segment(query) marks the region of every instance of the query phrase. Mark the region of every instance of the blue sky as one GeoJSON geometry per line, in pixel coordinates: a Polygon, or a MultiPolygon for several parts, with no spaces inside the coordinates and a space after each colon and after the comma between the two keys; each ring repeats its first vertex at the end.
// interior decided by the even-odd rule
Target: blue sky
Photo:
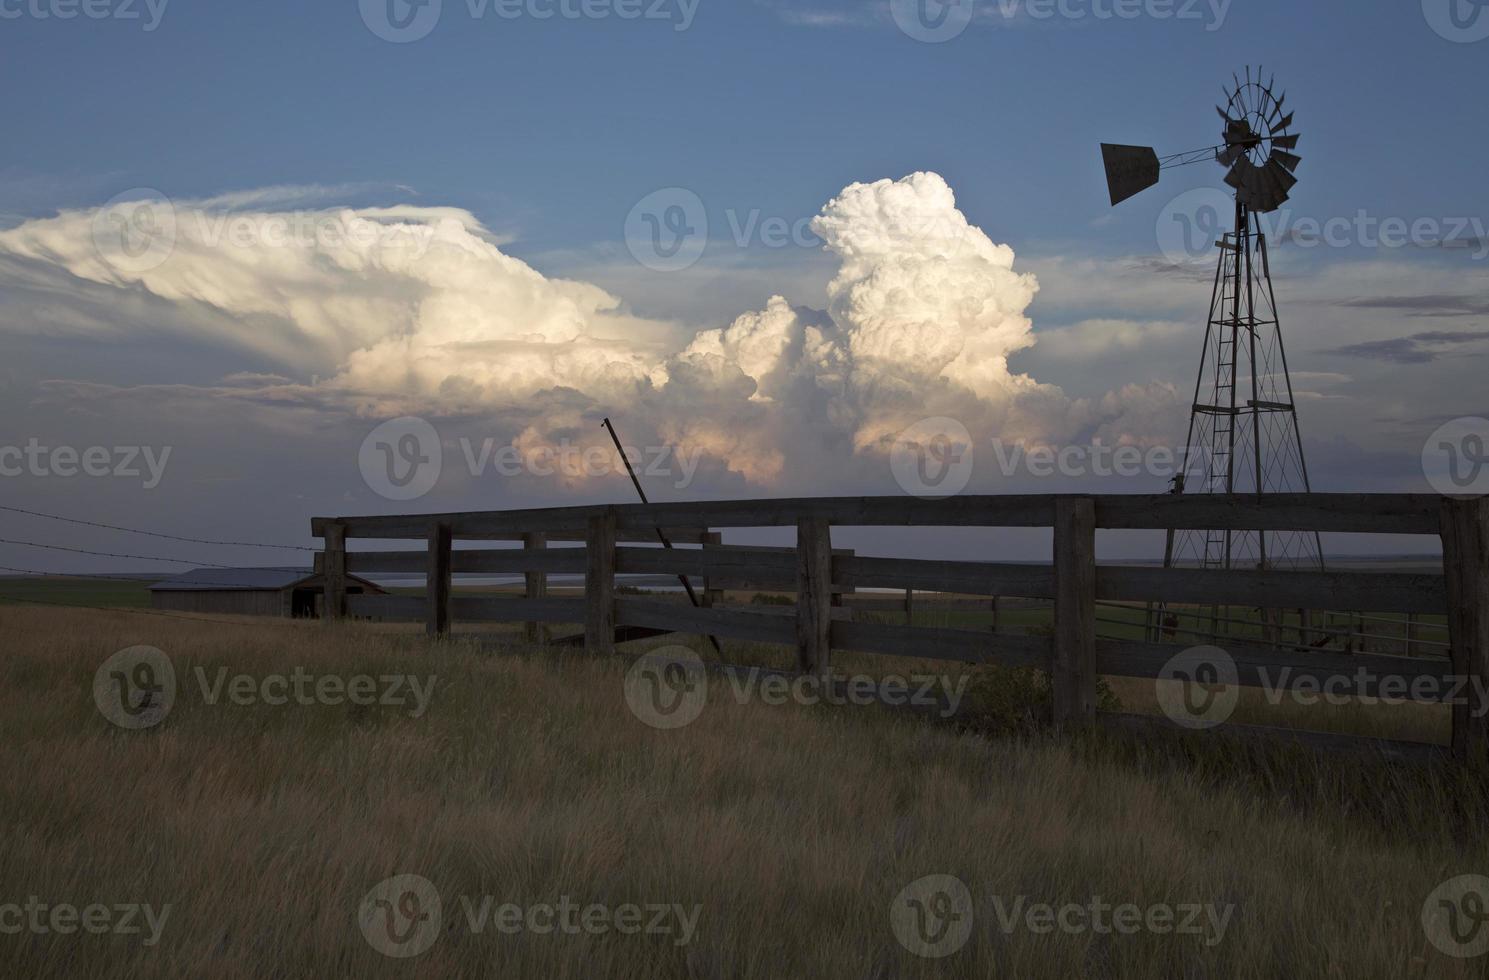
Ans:
{"type": "MultiPolygon", "coordinates": [[[[1233,2],[1218,23],[1207,0],[1190,20],[1002,20],[996,0],[982,2],[979,20],[949,43],[917,44],[870,2],[702,0],[688,31],[670,21],[471,17],[466,0],[446,0],[437,27],[417,43],[389,44],[366,27],[355,2],[223,4],[174,0],[150,33],[145,20],[21,19],[0,22],[0,80],[10,92],[30,92],[7,106],[7,171],[13,178],[57,181],[56,194],[22,193],[7,206],[28,215],[142,184],[181,197],[281,184],[404,184],[423,199],[466,206],[493,227],[514,229],[527,249],[569,248],[612,239],[631,204],[656,187],[682,184],[721,207],[758,207],[771,214],[808,215],[850,181],[934,169],[956,187],[962,208],[999,241],[1078,243],[1112,251],[1142,245],[1151,225],[1151,201],[1133,203],[1096,235],[1089,224],[1107,211],[1094,144],[1103,139],[1185,150],[1215,141],[1214,102],[1233,69],[1261,62],[1295,95],[1309,164],[1296,201],[1323,214],[1361,206],[1391,214],[1460,212],[1482,175],[1487,137],[1478,111],[1489,47],[1447,42],[1432,31],[1417,2],[1233,2]],[[807,27],[812,13],[841,15],[845,22],[807,27]]],[[[1191,187],[1214,179],[1203,166],[1175,176],[1191,187]]]]}
{"type": "Polygon", "coordinates": [[[895,491],[882,441],[917,418],[946,414],[965,422],[983,453],[972,489],[1150,491],[1166,485],[1159,473],[1120,483],[988,473],[988,440],[1048,445],[1171,444],[1182,436],[1214,258],[1174,254],[1173,227],[1223,187],[1213,163],[1185,168],[1115,210],[1108,205],[1097,144],[1116,140],[1177,152],[1218,142],[1217,104],[1233,73],[1261,62],[1297,111],[1301,184],[1268,226],[1307,447],[1320,489],[1425,490],[1421,448],[1445,421],[1489,413],[1482,358],[1489,345],[1489,246],[1482,97],[1489,47],[1489,11],[1477,1],[974,0],[920,9],[965,27],[942,44],[917,39],[912,0],[536,0],[446,0],[413,8],[401,0],[229,3],[74,0],[0,0],[0,82],[9,93],[0,172],[0,404],[12,427],[0,444],[172,446],[170,469],[158,487],[24,473],[6,486],[16,499],[139,525],[208,525],[231,511],[247,536],[300,540],[310,515],[627,499],[623,476],[495,478],[454,465],[417,504],[388,500],[358,468],[369,430],[399,415],[432,420],[451,460],[488,438],[518,448],[591,441],[601,414],[624,418],[636,442],[696,451],[697,477],[671,496],[895,491]],[[671,273],[634,258],[625,231],[644,198],[694,194],[710,234],[698,262],[671,273]],[[147,270],[112,266],[96,240],[113,199],[164,197],[180,227],[169,254],[147,270]],[[268,223],[345,214],[432,235],[410,265],[389,250],[265,245],[268,223]],[[949,223],[975,246],[950,273],[922,251],[949,223]],[[247,246],[199,240],[221,218],[252,215],[247,246]],[[423,36],[389,41],[390,10],[423,36]],[[1381,221],[1415,229],[1401,242],[1380,241],[1381,221]],[[773,246],[768,222],[797,232],[773,246]]]}

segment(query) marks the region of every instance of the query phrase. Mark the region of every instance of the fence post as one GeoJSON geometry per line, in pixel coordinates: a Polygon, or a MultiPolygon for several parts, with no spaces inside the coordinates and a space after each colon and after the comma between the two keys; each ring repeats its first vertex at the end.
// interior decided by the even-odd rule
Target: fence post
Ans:
{"type": "MultiPolygon", "coordinates": [[[[703,607],[710,608],[723,604],[725,595],[723,589],[714,588],[710,578],[705,577],[703,583],[703,593],[701,599],[703,607]]],[[[706,532],[702,538],[702,545],[704,550],[721,546],[723,536],[721,532],[706,532]]]]}
{"type": "Polygon", "coordinates": [[[607,507],[603,513],[589,519],[586,536],[586,568],[585,587],[586,609],[585,640],[586,652],[592,655],[613,655],[615,648],[615,606],[614,583],[616,552],[617,520],[615,510],[607,507]]]}
{"type": "Polygon", "coordinates": [[[332,522],[325,525],[323,538],[324,544],[324,557],[323,564],[325,580],[323,602],[323,616],[327,623],[342,620],[346,614],[346,570],[345,525],[338,522],[332,522]]]}
{"type": "Polygon", "coordinates": [[[827,521],[819,518],[805,518],[798,521],[797,561],[798,571],[797,629],[798,667],[800,671],[824,677],[830,674],[830,637],[832,598],[832,558],[831,529],[827,521]]]}
{"type": "Polygon", "coordinates": [[[1453,673],[1463,691],[1459,702],[1453,705],[1452,750],[1455,759],[1476,769],[1489,769],[1489,704],[1485,703],[1482,684],[1489,676],[1489,498],[1443,500],[1441,525],[1448,606],[1448,623],[1453,673]]]}
{"type": "Polygon", "coordinates": [[[1055,724],[1062,727],[1086,724],[1095,719],[1097,683],[1095,647],[1095,502],[1092,497],[1056,497],[1053,553],[1055,593],[1051,680],[1055,724]]]}
{"type": "Polygon", "coordinates": [[[914,605],[914,589],[906,589],[903,603],[906,621],[906,625],[913,625],[914,605]]]}
{"type": "MultiPolygon", "coordinates": [[[[547,598],[547,574],[542,571],[526,570],[525,575],[525,597],[530,600],[547,598]]],[[[524,637],[527,643],[546,643],[546,629],[541,623],[531,621],[524,623],[524,637]]],[[[547,536],[543,533],[528,533],[523,536],[523,550],[536,551],[547,549],[547,536]]]]}
{"type": "Polygon", "coordinates": [[[434,639],[447,636],[450,630],[450,612],[452,585],[452,529],[449,524],[437,523],[430,526],[428,534],[428,556],[426,586],[427,609],[426,620],[426,634],[434,639]]]}

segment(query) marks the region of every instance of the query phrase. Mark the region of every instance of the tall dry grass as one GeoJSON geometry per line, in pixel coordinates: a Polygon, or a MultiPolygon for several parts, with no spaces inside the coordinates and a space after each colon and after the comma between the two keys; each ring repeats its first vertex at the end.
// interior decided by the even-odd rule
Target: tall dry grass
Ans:
{"type": "Polygon", "coordinates": [[[0,971],[8,976],[419,977],[1483,977],[1485,960],[1452,960],[1433,949],[1419,920],[1424,899],[1447,877],[1489,870],[1482,789],[1452,773],[1398,769],[1288,751],[1218,748],[1202,739],[1160,745],[1119,738],[989,740],[912,714],[867,709],[739,704],[716,682],[701,718],[680,731],[655,731],[632,715],[622,694],[626,662],[423,640],[354,627],[217,625],[127,614],[0,608],[0,735],[5,749],[0,777],[0,902],[146,902],[172,909],[156,946],[131,935],[0,934],[0,971]],[[222,667],[260,677],[301,667],[318,675],[434,674],[438,681],[424,717],[391,707],[205,705],[192,671],[222,667]],[[558,935],[473,933],[460,897],[518,903],[665,903],[700,908],[695,935],[683,946],[671,935],[558,935]],[[1003,931],[996,911],[1023,895],[1028,902],[1207,903],[1236,909],[1223,940],[1211,946],[1200,936],[1003,931]],[[109,655],[134,643],[158,646],[171,657],[182,688],[166,721],[147,732],[117,730],[94,708],[93,674],[109,655]],[[443,898],[443,934],[419,958],[390,960],[367,943],[356,919],[361,898],[382,879],[407,872],[429,878],[443,898]],[[961,951],[940,961],[917,957],[898,942],[890,907],[904,887],[930,873],[958,876],[973,897],[973,937],[961,951]]]}

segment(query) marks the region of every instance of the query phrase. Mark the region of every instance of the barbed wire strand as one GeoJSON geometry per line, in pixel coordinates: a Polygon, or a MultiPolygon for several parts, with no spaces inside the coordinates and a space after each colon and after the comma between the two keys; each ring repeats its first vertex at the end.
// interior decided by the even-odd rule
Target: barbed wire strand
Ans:
{"type": "MultiPolygon", "coordinates": [[[[0,564],[0,571],[13,572],[35,578],[98,580],[146,585],[161,582],[170,582],[169,578],[161,578],[136,574],[117,574],[58,571],[12,566],[0,564]]],[[[212,579],[199,582],[187,583],[209,591],[216,588],[232,588],[274,590],[281,587],[270,586],[262,582],[234,582],[212,579]]],[[[296,570],[304,571],[306,579],[316,575],[312,569],[296,570]]]]}
{"type": "Polygon", "coordinates": [[[315,552],[319,549],[310,546],[231,541],[189,537],[74,518],[5,505],[0,505],[0,510],[74,524],[142,535],[187,543],[202,544],[232,547],[247,547],[315,552]]]}
{"type": "Polygon", "coordinates": [[[189,559],[155,556],[106,552],[5,538],[0,538],[0,544],[7,544],[23,546],[95,556],[150,561],[162,561],[225,569],[236,569],[242,566],[215,563],[189,559]]]}

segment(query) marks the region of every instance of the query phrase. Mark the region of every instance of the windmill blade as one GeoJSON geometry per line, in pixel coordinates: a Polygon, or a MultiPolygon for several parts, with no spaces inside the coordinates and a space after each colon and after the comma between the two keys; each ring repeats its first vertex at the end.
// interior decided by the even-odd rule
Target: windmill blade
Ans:
{"type": "Polygon", "coordinates": [[[1109,144],[1103,143],[1102,148],[1103,160],[1107,178],[1111,203],[1114,206],[1159,182],[1160,174],[1160,162],[1154,148],[1109,144]]]}
{"type": "Polygon", "coordinates": [[[1290,134],[1281,136],[1273,137],[1272,142],[1275,147],[1282,147],[1290,150],[1296,148],[1301,134],[1290,134]]]}
{"type": "Polygon", "coordinates": [[[1230,169],[1225,176],[1225,182],[1240,193],[1245,193],[1245,180],[1248,173],[1254,168],[1249,159],[1243,155],[1230,169]]]}
{"type": "Polygon", "coordinates": [[[1253,166],[1247,168],[1242,176],[1242,192],[1245,198],[1245,203],[1254,210],[1265,210],[1259,206],[1265,194],[1261,171],[1253,166]]]}
{"type": "Polygon", "coordinates": [[[1259,206],[1257,210],[1268,211],[1273,210],[1287,198],[1287,191],[1275,175],[1270,165],[1256,170],[1260,192],[1263,203],[1267,206],[1259,206]]]}
{"type": "Polygon", "coordinates": [[[1234,165],[1236,161],[1244,155],[1246,151],[1244,147],[1240,145],[1231,145],[1224,149],[1217,152],[1216,157],[1218,162],[1223,166],[1228,168],[1234,165]]]}
{"type": "Polygon", "coordinates": [[[1293,174],[1277,160],[1271,159],[1264,169],[1277,181],[1285,198],[1298,181],[1298,178],[1293,174]]]}
{"type": "Polygon", "coordinates": [[[1278,162],[1290,171],[1295,171],[1301,162],[1301,157],[1281,149],[1274,149],[1271,154],[1271,160],[1278,162]]]}
{"type": "Polygon", "coordinates": [[[1289,113],[1273,124],[1273,128],[1279,130],[1284,130],[1288,128],[1292,125],[1294,117],[1294,113],[1289,113]]]}
{"type": "Polygon", "coordinates": [[[1271,116],[1274,118],[1280,115],[1287,96],[1285,91],[1282,96],[1277,99],[1271,116]]]}

